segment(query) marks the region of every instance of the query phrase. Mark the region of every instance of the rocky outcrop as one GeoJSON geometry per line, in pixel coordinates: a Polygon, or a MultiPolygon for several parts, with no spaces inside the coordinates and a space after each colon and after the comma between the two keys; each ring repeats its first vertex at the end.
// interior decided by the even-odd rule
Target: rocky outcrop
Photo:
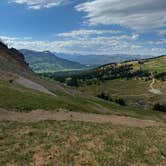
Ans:
{"type": "Polygon", "coordinates": [[[12,48],[8,51],[10,51],[10,54],[13,58],[21,63],[26,63],[27,64],[25,61],[24,55],[14,48],[12,48]]]}
{"type": "Polygon", "coordinates": [[[3,71],[3,73],[7,72],[5,73],[12,73],[18,75],[25,76],[34,75],[34,74],[31,70],[26,62],[23,54],[14,48],[8,48],[7,44],[6,46],[1,40],[0,42],[0,68],[1,74],[3,71]]]}

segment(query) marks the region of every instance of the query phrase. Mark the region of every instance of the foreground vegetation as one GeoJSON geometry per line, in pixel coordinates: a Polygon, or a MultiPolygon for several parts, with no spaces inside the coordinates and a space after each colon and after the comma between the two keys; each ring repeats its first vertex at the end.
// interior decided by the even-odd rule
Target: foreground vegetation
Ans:
{"type": "Polygon", "coordinates": [[[99,124],[79,122],[66,122],[44,121],[39,123],[30,123],[8,122],[0,122],[0,166],[10,165],[27,166],[34,164],[38,166],[68,166],[72,165],[97,166],[112,165],[112,166],[145,165],[153,166],[160,165],[165,165],[166,159],[166,139],[165,141],[166,133],[165,128],[159,127],[138,128],[134,127],[117,126],[110,124],[99,124]]]}

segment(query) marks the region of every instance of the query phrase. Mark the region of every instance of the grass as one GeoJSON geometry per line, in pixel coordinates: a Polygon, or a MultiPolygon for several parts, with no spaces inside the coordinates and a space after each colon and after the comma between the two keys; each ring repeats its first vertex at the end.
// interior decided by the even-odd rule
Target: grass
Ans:
{"type": "Polygon", "coordinates": [[[76,165],[93,166],[102,165],[122,166],[135,165],[147,165],[152,166],[161,165],[165,165],[166,159],[166,132],[165,128],[159,127],[154,127],[140,128],[120,126],[109,124],[99,124],[79,122],[71,122],[44,121],[39,123],[30,123],[8,122],[0,122],[0,165],[4,166],[8,164],[22,166],[27,166],[33,163],[37,165],[52,165],[65,166],[76,165]]]}
{"type": "MultiPolygon", "coordinates": [[[[162,72],[166,72],[166,56],[162,56],[157,58],[147,60],[144,62],[145,63],[141,65],[142,70],[148,70],[152,72],[156,72],[160,73],[162,72]]],[[[141,66],[137,63],[134,64],[134,69],[139,69],[140,67],[141,66]]]]}
{"type": "Polygon", "coordinates": [[[128,105],[136,106],[137,107],[139,106],[138,102],[143,104],[142,105],[142,107],[140,103],[140,108],[147,107],[148,109],[152,108],[153,104],[157,102],[166,102],[165,100],[165,96],[166,86],[165,82],[163,82],[157,81],[154,87],[159,89],[164,93],[161,95],[156,95],[149,92],[150,87],[149,86],[151,82],[151,79],[150,81],[146,81],[137,79],[128,79],[130,80],[122,79],[116,79],[114,80],[106,81],[98,85],[90,85],[77,88],[83,92],[88,93],[92,95],[96,95],[102,92],[104,92],[108,93],[111,97],[115,99],[118,98],[122,98],[126,101],[128,105]]]}
{"type": "MultiPolygon", "coordinates": [[[[0,81],[0,107],[5,108],[9,108],[7,109],[13,108],[21,110],[25,110],[40,109],[46,109],[46,110],[50,109],[65,108],[67,105],[69,110],[71,106],[72,108],[74,103],[75,103],[76,107],[80,105],[81,103],[81,101],[77,98],[70,96],[70,98],[65,94],[58,92],[55,93],[58,95],[57,97],[43,94],[29,89],[24,88],[18,85],[11,84],[5,81],[0,81]],[[72,102],[69,101],[71,100],[72,102]]],[[[83,106],[86,103],[82,103],[83,106]]]]}
{"type": "Polygon", "coordinates": [[[11,84],[6,81],[0,81],[0,106],[1,108],[14,109],[22,111],[28,111],[38,109],[53,110],[57,109],[62,108],[70,110],[77,111],[79,107],[80,112],[81,111],[88,112],[88,110],[87,110],[80,105],[84,105],[89,102],[78,97],[74,97],[70,96],[70,98],[68,95],[61,92],[61,93],[57,91],[56,94],[59,96],[52,96],[37,92],[38,91],[31,90],[20,86],[15,84],[11,84]]]}
{"type": "Polygon", "coordinates": [[[82,112],[93,113],[106,114],[104,113],[110,114],[114,114],[128,116],[135,117],[143,119],[148,119],[160,121],[166,121],[166,115],[163,113],[156,112],[152,111],[146,111],[142,109],[137,109],[133,107],[129,106],[124,107],[117,104],[98,99],[89,97],[84,97],[76,94],[72,95],[67,94],[59,90],[58,92],[58,90],[54,93],[58,96],[52,96],[45,94],[29,89],[23,87],[19,85],[12,83],[7,82],[9,81],[0,81],[0,108],[3,108],[11,110],[26,112],[33,110],[40,109],[52,111],[57,111],[60,109],[64,109],[69,111],[82,112]],[[102,111],[107,108],[107,112],[102,111]]]}

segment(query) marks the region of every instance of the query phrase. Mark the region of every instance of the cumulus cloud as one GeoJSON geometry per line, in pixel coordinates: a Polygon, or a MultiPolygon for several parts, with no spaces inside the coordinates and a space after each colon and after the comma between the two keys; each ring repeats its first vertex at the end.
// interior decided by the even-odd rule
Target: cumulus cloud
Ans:
{"type": "Polygon", "coordinates": [[[136,30],[142,31],[164,27],[166,27],[166,0],[93,0],[85,2],[84,2],[80,4],[75,7],[77,11],[81,12],[85,12],[87,21],[90,25],[99,25],[97,24],[110,25],[115,24],[123,26],[129,27],[136,30]]]}
{"type": "Polygon", "coordinates": [[[38,10],[44,8],[49,8],[62,5],[69,2],[71,0],[10,0],[10,2],[13,2],[19,4],[24,4],[30,9],[38,10]]]}

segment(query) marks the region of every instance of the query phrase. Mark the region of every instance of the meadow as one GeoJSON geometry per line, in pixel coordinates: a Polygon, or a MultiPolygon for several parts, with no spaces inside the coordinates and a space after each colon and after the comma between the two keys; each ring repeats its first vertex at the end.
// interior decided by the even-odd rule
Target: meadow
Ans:
{"type": "Polygon", "coordinates": [[[111,123],[101,124],[69,121],[69,122],[44,121],[37,123],[4,122],[0,122],[0,165],[3,166],[9,165],[16,166],[30,166],[35,164],[37,166],[74,166],[72,165],[81,166],[81,165],[88,166],[99,166],[110,165],[114,166],[145,165],[149,166],[164,165],[166,164],[166,130],[162,127],[147,127],[143,128],[122,126],[118,125],[112,125],[111,123]]]}

